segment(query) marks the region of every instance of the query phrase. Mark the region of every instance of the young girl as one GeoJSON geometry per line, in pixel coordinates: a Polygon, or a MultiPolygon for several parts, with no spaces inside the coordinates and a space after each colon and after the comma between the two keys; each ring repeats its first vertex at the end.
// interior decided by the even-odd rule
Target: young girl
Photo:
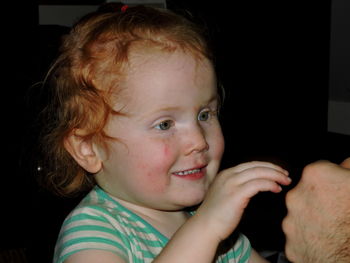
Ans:
{"type": "Polygon", "coordinates": [[[54,88],[49,119],[50,131],[45,138],[46,154],[53,167],[48,178],[53,188],[59,193],[68,195],[81,190],[92,189],[89,193],[68,216],[63,224],[56,246],[54,263],[65,263],[188,262],[267,262],[252,249],[246,237],[242,234],[232,235],[250,198],[260,191],[281,192],[279,184],[287,185],[290,181],[285,170],[271,163],[259,162],[245,163],[218,173],[224,146],[224,141],[218,118],[219,98],[212,57],[201,31],[191,22],[169,11],[139,6],[112,12],[97,12],[84,17],[64,40],[60,55],[50,71],[49,77],[54,88]]]}

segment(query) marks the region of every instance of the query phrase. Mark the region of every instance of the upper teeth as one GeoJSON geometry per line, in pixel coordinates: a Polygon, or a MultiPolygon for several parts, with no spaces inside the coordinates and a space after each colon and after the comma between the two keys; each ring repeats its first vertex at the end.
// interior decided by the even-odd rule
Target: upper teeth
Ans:
{"type": "Polygon", "coordinates": [[[200,172],[200,169],[195,169],[191,170],[179,172],[174,173],[181,176],[186,175],[200,172]]]}

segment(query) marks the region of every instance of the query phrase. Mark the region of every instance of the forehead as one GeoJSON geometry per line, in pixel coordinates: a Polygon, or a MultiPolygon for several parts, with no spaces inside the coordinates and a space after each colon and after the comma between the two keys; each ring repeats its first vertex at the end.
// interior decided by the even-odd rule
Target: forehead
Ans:
{"type": "Polygon", "coordinates": [[[151,90],[159,85],[170,92],[172,87],[177,91],[188,88],[194,85],[209,85],[216,82],[215,74],[211,62],[207,59],[203,57],[199,57],[187,52],[179,51],[170,52],[154,51],[153,52],[141,53],[135,53],[130,57],[125,82],[127,90],[131,91],[135,91],[139,88],[151,90]]]}
{"type": "Polygon", "coordinates": [[[128,70],[126,72],[122,90],[119,94],[119,99],[116,100],[115,109],[127,114],[137,113],[137,111],[158,107],[167,107],[178,106],[186,103],[191,104],[198,104],[202,101],[216,96],[216,79],[212,64],[209,60],[204,58],[200,59],[197,57],[181,51],[163,52],[137,53],[132,55],[129,60],[128,70]]]}
{"type": "Polygon", "coordinates": [[[172,53],[168,54],[156,54],[155,58],[150,55],[135,57],[129,66],[131,71],[126,76],[123,89],[118,95],[113,108],[122,115],[117,115],[113,120],[118,121],[112,123],[125,126],[137,123],[149,123],[153,121],[161,115],[176,114],[180,119],[180,116],[192,116],[193,112],[197,113],[199,109],[217,101],[217,91],[216,80],[213,67],[208,60],[198,60],[192,56],[181,53],[172,53]]]}

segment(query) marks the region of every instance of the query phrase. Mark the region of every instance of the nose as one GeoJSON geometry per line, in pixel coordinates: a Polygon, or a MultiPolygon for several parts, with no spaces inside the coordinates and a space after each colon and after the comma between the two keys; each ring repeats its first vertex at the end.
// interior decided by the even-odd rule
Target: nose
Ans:
{"type": "Polygon", "coordinates": [[[197,125],[195,126],[190,128],[185,136],[186,137],[185,150],[186,155],[189,155],[195,152],[204,152],[209,150],[209,145],[207,141],[205,132],[201,126],[197,125]]]}

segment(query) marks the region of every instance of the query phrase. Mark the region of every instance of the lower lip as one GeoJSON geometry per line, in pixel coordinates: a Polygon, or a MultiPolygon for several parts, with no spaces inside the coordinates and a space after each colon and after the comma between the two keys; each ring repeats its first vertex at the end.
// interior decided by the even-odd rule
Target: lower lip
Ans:
{"type": "Polygon", "coordinates": [[[183,179],[190,180],[198,180],[202,178],[206,175],[206,170],[205,168],[201,168],[199,172],[185,175],[172,174],[175,176],[183,179]]]}

